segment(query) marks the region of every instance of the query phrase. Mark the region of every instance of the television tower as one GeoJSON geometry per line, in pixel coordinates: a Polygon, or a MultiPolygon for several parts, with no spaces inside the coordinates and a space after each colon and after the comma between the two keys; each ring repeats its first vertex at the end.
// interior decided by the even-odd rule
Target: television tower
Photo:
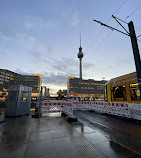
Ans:
{"type": "Polygon", "coordinates": [[[80,79],[82,79],[82,59],[84,55],[82,51],[81,44],[81,33],[80,35],[80,44],[79,53],[77,55],[80,61],[80,79]]]}

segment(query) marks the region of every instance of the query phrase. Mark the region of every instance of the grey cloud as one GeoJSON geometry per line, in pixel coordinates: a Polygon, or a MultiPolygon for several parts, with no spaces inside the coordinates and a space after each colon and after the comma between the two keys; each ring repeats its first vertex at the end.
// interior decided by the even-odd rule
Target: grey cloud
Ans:
{"type": "Polygon", "coordinates": [[[41,57],[41,53],[37,51],[33,51],[31,52],[33,56],[39,59],[41,57]]]}
{"type": "Polygon", "coordinates": [[[25,18],[24,22],[24,26],[27,31],[35,31],[37,33],[41,33],[43,29],[44,30],[53,30],[57,29],[57,26],[54,24],[56,23],[55,19],[48,19],[46,20],[41,17],[35,16],[26,15],[25,18]]]}
{"type": "Polygon", "coordinates": [[[7,40],[15,39],[13,40],[21,39],[25,38],[25,35],[21,33],[22,31],[21,32],[21,27],[19,27],[19,24],[15,25],[17,24],[13,24],[13,22],[7,21],[3,21],[5,22],[1,23],[0,28],[0,33],[1,37],[7,40]]]}
{"type": "MultiPolygon", "coordinates": [[[[73,72],[73,74],[77,74],[76,73],[79,69],[79,61],[77,60],[72,59],[68,57],[63,57],[60,59],[58,59],[54,61],[52,65],[53,69],[58,70],[56,71],[68,73],[73,72]]],[[[88,62],[83,62],[82,60],[82,65],[84,70],[93,69],[95,68],[95,64],[88,62]]]]}
{"type": "Polygon", "coordinates": [[[69,75],[60,73],[56,74],[52,73],[53,74],[50,74],[46,75],[48,74],[43,74],[42,78],[42,82],[45,84],[50,84],[61,85],[59,86],[63,85],[66,85],[67,84],[67,80],[68,76],[69,75]]]}
{"type": "Polygon", "coordinates": [[[52,65],[54,69],[58,70],[59,71],[67,72],[72,70],[72,71],[76,69],[77,65],[77,62],[75,60],[65,57],[61,57],[61,59],[55,59],[52,65]]]}
{"type": "Polygon", "coordinates": [[[86,63],[86,61],[83,65],[84,65],[84,69],[94,69],[95,68],[95,64],[91,63],[87,63],[89,62],[86,63]]]}
{"type": "Polygon", "coordinates": [[[33,71],[30,70],[24,71],[18,68],[15,70],[13,71],[19,74],[26,75],[32,75],[33,71]]]}

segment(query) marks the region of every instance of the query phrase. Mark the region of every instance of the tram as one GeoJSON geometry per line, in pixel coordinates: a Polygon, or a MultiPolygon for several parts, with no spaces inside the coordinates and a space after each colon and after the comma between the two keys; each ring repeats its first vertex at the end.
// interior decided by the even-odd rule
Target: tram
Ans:
{"type": "Polygon", "coordinates": [[[137,78],[136,72],[132,72],[134,73],[131,73],[121,76],[114,78],[110,80],[105,84],[106,86],[106,98],[108,102],[120,102],[137,103],[141,103],[140,94],[137,78]]]}

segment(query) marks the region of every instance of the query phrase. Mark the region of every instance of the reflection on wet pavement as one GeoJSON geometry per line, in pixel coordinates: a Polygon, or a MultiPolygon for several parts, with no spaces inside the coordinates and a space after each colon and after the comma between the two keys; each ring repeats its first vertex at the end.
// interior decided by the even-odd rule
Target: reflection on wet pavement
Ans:
{"type": "Polygon", "coordinates": [[[77,158],[98,157],[105,158],[105,155],[103,154],[90,143],[70,125],[70,123],[66,121],[67,120],[58,113],[54,114],[50,114],[46,116],[39,118],[40,119],[31,118],[31,116],[26,116],[11,118],[6,118],[6,119],[5,123],[1,124],[0,125],[0,158],[34,158],[38,157],[43,158],[49,157],[50,158],[77,158]]]}
{"type": "MultiPolygon", "coordinates": [[[[78,120],[82,123],[76,123],[73,125],[72,126],[82,135],[97,148],[108,157],[112,158],[127,157],[129,158],[134,157],[141,157],[141,141],[139,138],[127,135],[125,134],[127,133],[122,133],[111,128],[106,128],[105,126],[101,127],[95,123],[93,123],[90,119],[89,121],[90,115],[89,117],[87,113],[88,119],[86,119],[86,115],[85,114],[83,118],[79,117],[78,116],[78,120]],[[84,126],[83,124],[84,122],[84,126]]],[[[123,124],[122,127],[123,129],[123,124]]],[[[83,111],[82,113],[84,113],[83,111]]]]}
{"type": "MultiPolygon", "coordinates": [[[[112,158],[127,157],[137,157],[138,155],[131,151],[120,145],[111,137],[104,131],[99,129],[97,126],[85,124],[83,121],[79,122],[69,121],[66,117],[62,117],[60,113],[52,113],[54,114],[49,114],[38,119],[32,118],[29,116],[25,116],[14,118],[7,118],[3,124],[0,124],[0,153],[1,153],[0,157],[5,158],[30,158],[34,157],[34,158],[38,157],[43,158],[47,157],[52,158],[99,158],[103,158],[108,157],[112,158]]],[[[140,142],[139,140],[137,145],[136,143],[136,148],[140,149],[140,142]]]]}
{"type": "Polygon", "coordinates": [[[74,125],[75,129],[81,134],[84,135],[85,138],[90,142],[97,148],[104,153],[107,157],[112,158],[129,157],[137,157],[138,155],[129,150],[124,147],[123,147],[112,140],[102,133],[101,133],[95,129],[93,129],[85,125],[83,126],[82,122],[81,124],[74,123],[76,124],[74,125]],[[81,125],[80,126],[80,127],[77,126],[81,125]]]}

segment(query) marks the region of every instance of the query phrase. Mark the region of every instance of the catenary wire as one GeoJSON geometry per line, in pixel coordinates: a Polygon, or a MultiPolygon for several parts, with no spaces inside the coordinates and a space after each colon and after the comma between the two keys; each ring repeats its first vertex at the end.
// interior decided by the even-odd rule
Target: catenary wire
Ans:
{"type": "Polygon", "coordinates": [[[132,13],[127,16],[125,20],[127,19],[132,15],[139,9],[141,8],[141,5],[135,9],[132,13]]]}
{"type": "MultiPolygon", "coordinates": [[[[85,51],[86,53],[97,38],[98,38],[102,31],[103,31],[104,27],[98,32],[98,33],[95,37],[93,41],[92,39],[92,41],[88,47],[85,51]]],[[[119,11],[120,9],[128,0],[125,0],[114,12],[112,15],[113,15],[119,11]]],[[[107,21],[106,23],[107,25],[109,21],[110,21],[112,17],[111,15],[110,17],[107,21]]]]}
{"type": "MultiPolygon", "coordinates": [[[[98,44],[94,50],[93,52],[92,50],[92,53],[95,52],[98,47],[110,36],[113,31],[109,32],[111,33],[107,33],[109,34],[98,44]]],[[[132,15],[139,9],[141,8],[141,6],[138,7],[131,13],[124,19],[124,21],[130,17],[132,15]]],[[[137,39],[139,43],[140,41],[141,43],[141,40],[137,39]]],[[[115,27],[116,29],[119,25],[119,24],[115,27]]]]}

